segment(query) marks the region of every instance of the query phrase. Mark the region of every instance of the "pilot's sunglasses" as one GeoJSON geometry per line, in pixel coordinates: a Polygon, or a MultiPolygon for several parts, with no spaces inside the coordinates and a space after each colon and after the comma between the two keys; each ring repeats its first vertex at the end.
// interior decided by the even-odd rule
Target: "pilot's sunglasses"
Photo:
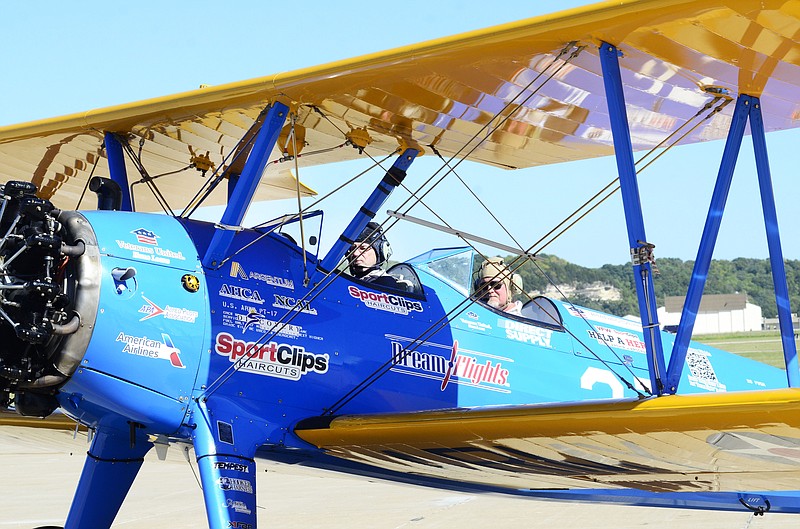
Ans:
{"type": "Polygon", "coordinates": [[[487,284],[491,289],[495,290],[499,290],[504,286],[504,282],[488,282],[487,284]]]}

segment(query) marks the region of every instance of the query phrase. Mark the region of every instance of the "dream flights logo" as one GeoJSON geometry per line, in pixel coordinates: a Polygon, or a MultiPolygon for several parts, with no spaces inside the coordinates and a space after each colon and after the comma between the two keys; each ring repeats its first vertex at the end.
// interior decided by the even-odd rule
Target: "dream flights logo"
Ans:
{"type": "Polygon", "coordinates": [[[437,378],[441,376],[441,384],[440,388],[443,392],[450,383],[471,385],[477,388],[503,392],[508,392],[506,388],[510,386],[508,379],[510,373],[496,357],[494,363],[492,360],[480,361],[476,358],[481,353],[459,351],[458,342],[454,341],[449,357],[418,351],[407,351],[400,342],[391,341],[392,351],[393,371],[403,374],[425,378],[437,378]]]}

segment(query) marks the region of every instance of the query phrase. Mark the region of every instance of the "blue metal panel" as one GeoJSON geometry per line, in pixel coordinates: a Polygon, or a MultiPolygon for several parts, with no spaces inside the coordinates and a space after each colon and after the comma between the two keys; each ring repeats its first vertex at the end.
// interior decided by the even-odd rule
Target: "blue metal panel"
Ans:
{"type": "Polygon", "coordinates": [[[208,347],[209,309],[206,287],[194,244],[178,221],[170,216],[138,213],[121,214],[107,211],[92,211],[84,214],[94,228],[101,254],[100,293],[98,304],[99,317],[79,370],[62,391],[82,394],[99,406],[119,406],[111,411],[132,417],[144,423],[162,421],[176,429],[186,408],[197,373],[208,347]],[[198,279],[198,290],[185,289],[183,279],[187,273],[198,279]],[[129,271],[132,276],[122,281],[116,279],[121,271],[129,271]],[[113,395],[121,398],[102,402],[103,395],[113,395]],[[131,398],[121,399],[122,392],[131,394],[131,398]]]}
{"type": "Polygon", "coordinates": [[[677,392],[682,370],[684,365],[688,346],[699,307],[713,252],[720,226],[735,166],[748,117],[751,102],[749,96],[742,95],[738,98],[734,113],[733,119],[724,150],[717,179],[695,262],[671,356],[667,373],[667,392],[673,394],[677,392]]]}
{"type": "Polygon", "coordinates": [[[750,126],[754,148],[769,251],[773,282],[775,291],[788,383],[790,387],[800,387],[800,372],[798,368],[797,354],[791,315],[791,310],[784,262],[783,258],[770,170],[759,98],[751,98],[750,113],[750,126]]]}
{"type": "MultiPolygon", "coordinates": [[[[600,47],[600,57],[612,131],[630,247],[638,250],[647,241],[642,214],[631,143],[618,58],[620,53],[614,46],[604,42],[600,47]]],[[[633,269],[648,359],[651,388],[652,393],[660,395],[663,391],[663,378],[666,372],[657,314],[656,300],[652,278],[651,264],[647,262],[638,263],[634,262],[633,269]]]]}
{"type": "Polygon", "coordinates": [[[240,225],[250,205],[266,165],[268,157],[277,141],[278,136],[288,113],[288,107],[276,101],[269,110],[240,176],[221,219],[222,226],[215,233],[211,243],[202,260],[204,266],[208,268],[215,268],[225,257],[235,234],[229,227],[235,227],[240,225]]]}
{"type": "Polygon", "coordinates": [[[122,194],[121,211],[132,211],[132,206],[129,186],[123,151],[121,145],[114,134],[109,132],[105,132],[104,137],[105,148],[108,158],[109,171],[111,179],[116,182],[120,186],[122,194]]]}
{"type": "Polygon", "coordinates": [[[372,218],[394,189],[405,178],[406,172],[420,151],[413,149],[407,149],[400,155],[352,220],[321,262],[319,268],[326,273],[333,270],[351,247],[355,238],[359,236],[372,218]]]}

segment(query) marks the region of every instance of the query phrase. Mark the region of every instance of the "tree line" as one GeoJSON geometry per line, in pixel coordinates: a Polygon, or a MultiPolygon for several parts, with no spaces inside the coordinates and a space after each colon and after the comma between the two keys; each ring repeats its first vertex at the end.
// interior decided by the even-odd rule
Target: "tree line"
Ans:
{"type": "MultiPolygon", "coordinates": [[[[617,301],[593,300],[577,293],[569,298],[572,303],[622,316],[629,314],[638,315],[639,311],[631,265],[604,265],[599,268],[587,268],[571,263],[553,255],[540,254],[541,259],[535,263],[526,262],[519,271],[526,291],[544,291],[549,284],[582,286],[597,282],[617,288],[623,297],[617,301]]],[[[777,309],[769,259],[738,258],[731,260],[712,260],[703,294],[724,294],[745,293],[749,302],[760,306],[764,317],[772,318],[777,316],[777,309]]],[[[659,273],[655,276],[654,286],[659,306],[663,306],[666,296],[686,296],[695,261],[685,261],[675,258],[660,258],[655,262],[659,273]]],[[[800,260],[785,260],[786,274],[792,312],[800,311],[800,260]]],[[[515,256],[507,256],[506,263],[512,262],[515,256]]]]}

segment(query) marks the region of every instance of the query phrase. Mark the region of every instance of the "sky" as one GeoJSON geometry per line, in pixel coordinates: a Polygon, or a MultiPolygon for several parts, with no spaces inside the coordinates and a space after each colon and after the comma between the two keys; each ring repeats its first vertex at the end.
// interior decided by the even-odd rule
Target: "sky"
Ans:
{"type": "MultiPolygon", "coordinates": [[[[8,125],[156,97],[196,88],[203,84],[222,84],[320,64],[588,4],[575,0],[535,1],[410,0],[403,3],[305,0],[300,10],[280,11],[285,4],[263,1],[218,1],[109,3],[90,0],[71,2],[32,0],[4,5],[6,25],[0,35],[3,52],[0,56],[0,125],[8,125]]],[[[467,162],[456,170],[524,247],[533,243],[617,175],[613,157],[508,172],[467,162]]],[[[695,258],[724,144],[719,141],[673,149],[656,165],[640,175],[639,184],[648,241],[656,245],[655,257],[695,258]]],[[[742,148],[713,258],[768,257],[752,148],[747,137],[742,148]]],[[[543,251],[587,267],[629,262],[629,251],[621,199],[618,194],[543,251]]],[[[784,253],[786,259],[800,259],[800,241],[793,229],[800,224],[800,209],[794,205],[800,184],[792,160],[800,135],[792,131],[770,134],[767,138],[784,253]]],[[[450,180],[429,202],[455,228],[512,245],[512,241],[471,200],[461,185],[450,180]]],[[[334,241],[383,174],[372,173],[347,189],[345,200],[321,204],[326,208],[322,248],[334,241]]],[[[388,234],[396,260],[408,259],[435,246],[461,245],[455,238],[399,222],[388,234]]],[[[300,179],[322,194],[357,173],[364,165],[348,163],[302,170],[300,179]]],[[[294,211],[293,201],[254,204],[245,221],[254,223],[294,211]]],[[[412,165],[407,180],[408,186],[418,185],[439,166],[427,155],[412,165]]],[[[406,197],[398,192],[383,209],[393,209],[406,197]]],[[[480,248],[483,252],[505,255],[502,251],[480,248]]]]}

